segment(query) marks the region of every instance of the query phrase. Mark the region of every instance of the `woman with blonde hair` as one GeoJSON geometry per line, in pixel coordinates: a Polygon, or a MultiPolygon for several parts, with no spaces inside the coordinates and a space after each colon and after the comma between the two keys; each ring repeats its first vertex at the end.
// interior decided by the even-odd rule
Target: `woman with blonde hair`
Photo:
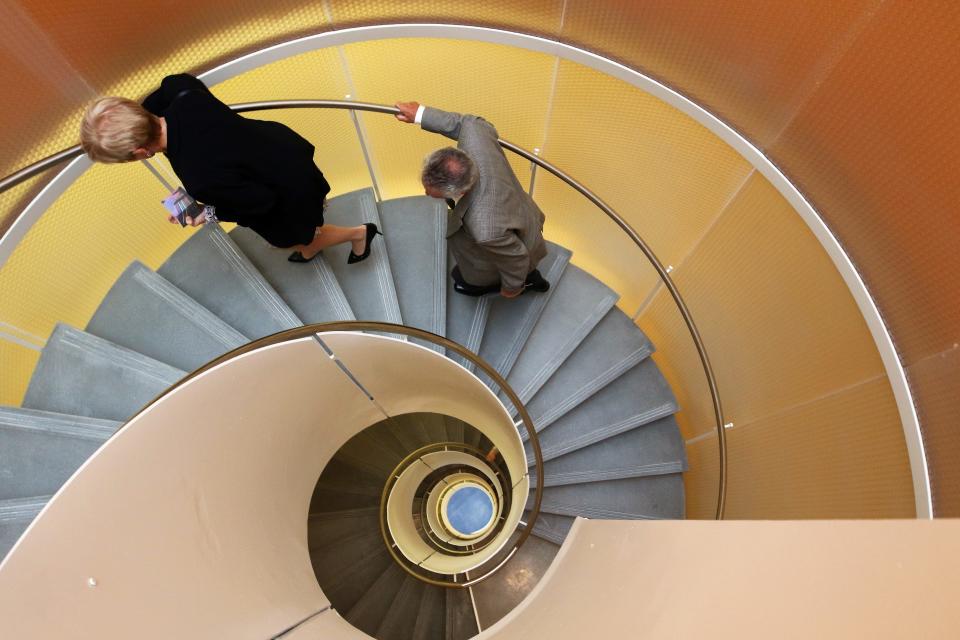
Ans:
{"type": "MultiPolygon", "coordinates": [[[[217,99],[201,81],[185,73],[164,77],[160,87],[140,104],[122,97],[103,97],[88,108],[81,126],[81,146],[90,158],[96,162],[115,163],[146,159],[163,152],[189,195],[205,204],[215,206],[218,219],[249,227],[274,246],[295,249],[288,259],[293,262],[309,262],[326,247],[345,242],[353,244],[347,263],[360,262],[369,256],[371,242],[379,232],[373,223],[346,228],[323,223],[323,209],[330,186],[313,161],[314,145],[281,123],[243,118],[217,99]]],[[[187,220],[193,227],[204,222],[200,216],[187,220]]]]}

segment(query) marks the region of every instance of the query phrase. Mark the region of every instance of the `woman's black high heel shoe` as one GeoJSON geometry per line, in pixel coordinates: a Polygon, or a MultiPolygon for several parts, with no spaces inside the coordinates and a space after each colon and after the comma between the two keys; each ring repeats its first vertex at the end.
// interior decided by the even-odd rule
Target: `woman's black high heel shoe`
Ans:
{"type": "Polygon", "coordinates": [[[368,258],[370,254],[372,241],[376,235],[383,235],[378,229],[377,225],[374,223],[365,223],[366,231],[366,245],[362,254],[358,255],[351,251],[348,256],[347,261],[348,264],[352,264],[360,262],[368,258]]]}

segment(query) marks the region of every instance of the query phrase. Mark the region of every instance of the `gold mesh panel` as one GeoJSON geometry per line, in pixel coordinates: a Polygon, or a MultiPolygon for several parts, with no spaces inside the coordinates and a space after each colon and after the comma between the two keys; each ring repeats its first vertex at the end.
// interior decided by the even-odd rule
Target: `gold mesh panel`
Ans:
{"type": "Polygon", "coordinates": [[[960,318],[960,292],[955,283],[960,268],[960,217],[956,214],[960,195],[960,125],[955,106],[960,96],[960,59],[957,55],[957,35],[960,31],[960,5],[951,2],[949,9],[935,10],[933,4],[887,3],[804,106],[773,148],[773,154],[792,168],[801,186],[809,192],[842,243],[850,247],[894,334],[904,361],[909,364],[946,349],[957,341],[960,318]],[[952,27],[953,39],[931,39],[929,33],[952,27]],[[904,55],[904,47],[919,46],[924,55],[904,55]]]}
{"type": "MultiPolygon", "coordinates": [[[[167,222],[160,200],[166,195],[162,186],[139,162],[121,165],[99,165],[86,172],[46,213],[34,226],[0,272],[0,299],[5,301],[0,310],[0,322],[45,339],[58,320],[83,328],[118,275],[135,258],[156,269],[190,232],[167,222]]],[[[20,356],[14,371],[4,368],[1,403],[19,404],[26,381],[20,375],[30,373],[24,364],[26,356],[20,356]]]]}
{"type": "Polygon", "coordinates": [[[0,167],[11,169],[75,143],[77,125],[85,104],[101,94],[141,97],[153,89],[164,75],[175,72],[204,70],[218,61],[261,46],[279,36],[290,36],[322,29],[326,23],[320,3],[284,0],[263,5],[239,5],[221,0],[198,3],[175,0],[169,3],[133,5],[109,0],[78,0],[67,5],[25,1],[14,7],[6,5],[3,14],[9,18],[0,30],[16,63],[10,66],[24,81],[18,85],[22,93],[21,105],[30,104],[31,108],[12,113],[3,121],[26,126],[12,130],[13,135],[0,156],[0,167]]]}
{"type": "Polygon", "coordinates": [[[4,374],[0,378],[0,404],[19,406],[26,391],[28,383],[39,358],[41,344],[27,338],[20,332],[10,330],[0,325],[0,365],[4,374]],[[15,340],[10,339],[10,335],[15,336],[15,340]]]}
{"type": "Polygon", "coordinates": [[[956,464],[960,456],[960,430],[957,418],[957,399],[960,388],[960,345],[954,344],[946,351],[929,357],[907,368],[907,374],[920,408],[920,416],[927,456],[929,461],[935,513],[941,517],[960,517],[960,465],[956,464]]]}
{"type": "MultiPolygon", "coordinates": [[[[774,188],[760,174],[754,174],[694,252],[673,274],[698,324],[717,375],[728,419],[735,422],[748,422],[881,374],[883,367],[866,326],[846,286],[812,234],[774,188]]],[[[639,322],[671,361],[678,346],[680,353],[692,354],[690,349],[677,343],[689,343],[686,329],[672,320],[678,317],[666,293],[661,292],[639,322]]],[[[713,419],[705,398],[685,407],[695,435],[709,429],[713,419]]],[[[681,376],[674,388],[686,388],[692,377],[703,377],[696,362],[692,361],[675,366],[681,376]]]]}
{"type": "Polygon", "coordinates": [[[342,99],[350,91],[335,47],[305,53],[271,63],[215,85],[212,89],[218,98],[229,104],[241,102],[286,99],[342,99]]]}
{"type": "Polygon", "coordinates": [[[805,103],[771,149],[771,155],[791,172],[851,254],[876,299],[907,369],[923,373],[911,375],[933,480],[936,515],[960,516],[955,471],[960,447],[954,446],[960,415],[960,394],[956,393],[960,362],[957,358],[938,359],[958,341],[960,321],[960,292],[955,283],[960,267],[960,218],[956,215],[960,192],[960,122],[954,112],[960,93],[957,35],[960,31],[960,5],[954,2],[884,3],[805,103]],[[953,394],[944,393],[952,380],[953,394]]]}
{"type": "MultiPolygon", "coordinates": [[[[39,357],[39,349],[43,347],[44,337],[32,334],[9,322],[0,310],[0,381],[0,404],[15,405],[19,404],[26,390],[26,386],[39,357]]],[[[49,177],[48,175],[40,175],[0,194],[0,228],[4,233],[49,177]]],[[[0,297],[3,301],[2,308],[21,305],[21,301],[5,297],[0,297]]]]}
{"type": "MultiPolygon", "coordinates": [[[[751,166],[711,132],[667,104],[627,84],[575,63],[560,61],[544,157],[595,192],[640,233],[665,265],[675,264],[685,256],[743,182],[751,166]]],[[[623,242],[621,230],[599,218],[606,217],[575,191],[555,180],[543,180],[536,194],[551,216],[551,228],[564,229],[563,241],[572,243],[576,260],[624,295],[620,305],[632,315],[658,280],[654,271],[630,241],[623,242]]]]}
{"type": "MultiPolygon", "coordinates": [[[[885,378],[877,378],[784,411],[726,430],[729,452],[728,499],[726,513],[728,519],[880,518],[910,518],[915,516],[910,471],[897,409],[885,378]]],[[[707,468],[703,476],[714,476],[716,438],[711,436],[687,445],[691,463],[700,462],[707,468]]],[[[708,517],[711,504],[715,504],[716,479],[696,488],[688,497],[688,508],[701,517],[708,517]]],[[[686,486],[695,483],[692,473],[686,486]]]]}
{"type": "MultiPolygon", "coordinates": [[[[482,116],[495,125],[500,136],[529,149],[541,146],[545,131],[546,109],[549,100],[553,57],[497,45],[439,39],[397,39],[351,45],[343,48],[358,100],[388,104],[413,100],[450,111],[473,113],[482,116]],[[437,60],[456,60],[458,64],[438,64],[437,60]]],[[[380,114],[361,114],[383,198],[389,198],[422,193],[418,172],[424,156],[437,148],[457,145],[454,141],[380,114]]],[[[522,184],[528,184],[528,163],[511,158],[522,184]]]]}
{"type": "Polygon", "coordinates": [[[657,280],[655,271],[641,251],[623,232],[616,223],[585,198],[574,191],[559,179],[542,170],[537,173],[535,198],[546,215],[545,237],[573,251],[571,262],[587,271],[610,287],[621,296],[618,305],[625,313],[632,315],[644,297],[657,280]]]}
{"type": "MultiPolygon", "coordinates": [[[[719,481],[719,455],[716,437],[708,434],[701,439],[687,442],[686,447],[689,469],[683,476],[685,493],[685,518],[690,519],[700,519],[711,520],[715,518],[717,505],[719,481]]],[[[732,497],[728,489],[727,501],[732,497]]]]}
{"type": "Polygon", "coordinates": [[[850,0],[840,3],[769,2],[765,0],[744,0],[706,3],[699,0],[677,0],[667,3],[638,2],[631,0],[608,0],[600,2],[568,2],[561,39],[608,55],[667,83],[701,104],[709,105],[714,112],[739,129],[748,131],[752,140],[762,145],[774,139],[869,20],[879,0],[850,0]]]}
{"type": "Polygon", "coordinates": [[[567,0],[526,0],[519,2],[512,0],[485,0],[470,2],[462,2],[454,0],[414,0],[400,3],[389,0],[368,0],[361,2],[354,0],[329,0],[333,23],[341,27],[359,24],[374,24],[384,22],[439,22],[459,24],[477,24],[487,26],[504,27],[529,33],[555,36],[561,25],[567,0]]]}

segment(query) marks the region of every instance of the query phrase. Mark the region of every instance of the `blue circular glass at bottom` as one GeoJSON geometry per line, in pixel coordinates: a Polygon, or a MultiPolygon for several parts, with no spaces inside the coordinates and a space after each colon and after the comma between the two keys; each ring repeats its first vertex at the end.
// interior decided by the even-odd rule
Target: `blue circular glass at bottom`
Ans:
{"type": "Polygon", "coordinates": [[[480,489],[468,486],[455,492],[447,503],[446,514],[448,522],[458,531],[464,534],[469,535],[476,533],[488,525],[493,515],[493,503],[489,495],[480,489]]]}

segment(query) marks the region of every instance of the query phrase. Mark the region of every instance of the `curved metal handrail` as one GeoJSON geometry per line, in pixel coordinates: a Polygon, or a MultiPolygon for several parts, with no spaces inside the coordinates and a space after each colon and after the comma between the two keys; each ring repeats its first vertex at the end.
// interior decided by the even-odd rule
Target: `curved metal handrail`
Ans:
{"type": "MultiPolygon", "coordinates": [[[[505,140],[499,139],[501,146],[546,170],[577,191],[614,221],[640,249],[654,268],[673,299],[695,344],[711,395],[716,423],[719,453],[719,482],[716,515],[718,520],[723,518],[725,507],[727,479],[726,469],[727,453],[723,413],[716,379],[700,333],[686,304],[664,265],[638,233],[617,213],[598,196],[557,167],[534,154],[505,140]]],[[[337,100],[274,100],[266,101],[241,103],[230,106],[236,112],[246,112],[292,108],[329,108],[373,112],[391,115],[399,114],[398,108],[380,104],[337,100]]],[[[32,177],[65,161],[83,155],[79,145],[61,151],[34,163],[0,180],[0,193],[32,177]]]]}

